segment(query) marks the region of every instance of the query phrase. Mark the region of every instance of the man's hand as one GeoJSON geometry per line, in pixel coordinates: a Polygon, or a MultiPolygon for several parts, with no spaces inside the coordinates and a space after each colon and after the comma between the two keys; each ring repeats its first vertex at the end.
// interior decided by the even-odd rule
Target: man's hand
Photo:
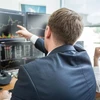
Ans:
{"type": "Polygon", "coordinates": [[[20,35],[18,36],[25,37],[26,39],[30,39],[31,38],[33,34],[29,32],[26,28],[20,25],[17,25],[18,29],[19,28],[21,29],[16,32],[16,33],[20,35]]]}
{"type": "Polygon", "coordinates": [[[99,66],[98,61],[98,60],[100,56],[100,47],[96,47],[95,49],[94,56],[94,66],[99,66]]]}
{"type": "Polygon", "coordinates": [[[10,100],[12,93],[11,93],[6,90],[2,90],[1,92],[0,90],[0,100],[10,100]]]}
{"type": "Polygon", "coordinates": [[[98,59],[100,56],[100,47],[97,47],[95,48],[94,57],[98,59]]]}

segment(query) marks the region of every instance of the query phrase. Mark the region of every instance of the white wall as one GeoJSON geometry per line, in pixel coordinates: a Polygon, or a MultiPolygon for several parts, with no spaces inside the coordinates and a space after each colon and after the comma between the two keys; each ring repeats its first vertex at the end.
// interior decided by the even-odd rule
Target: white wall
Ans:
{"type": "Polygon", "coordinates": [[[46,6],[46,13],[50,14],[54,11],[60,8],[60,0],[0,0],[0,8],[8,9],[15,10],[21,10],[21,4],[25,4],[38,5],[42,5],[46,6]]]}
{"type": "Polygon", "coordinates": [[[0,0],[0,8],[8,9],[15,10],[19,10],[19,1],[17,0],[0,0]]]}
{"type": "Polygon", "coordinates": [[[89,14],[93,13],[100,12],[100,0],[61,0],[63,1],[63,5],[61,6],[66,7],[80,13],[89,14]]]}

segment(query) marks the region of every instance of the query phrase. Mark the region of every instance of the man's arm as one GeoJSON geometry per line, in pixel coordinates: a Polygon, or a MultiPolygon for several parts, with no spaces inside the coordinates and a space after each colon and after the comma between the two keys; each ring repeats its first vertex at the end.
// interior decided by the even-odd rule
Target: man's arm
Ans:
{"type": "Polygon", "coordinates": [[[94,56],[94,67],[93,67],[96,80],[96,91],[99,92],[100,92],[100,70],[99,63],[100,51],[100,47],[96,47],[95,49],[94,56]]]}
{"type": "Polygon", "coordinates": [[[94,72],[96,80],[96,92],[99,92],[100,94],[100,68],[98,67],[93,67],[94,72]]]}
{"type": "Polygon", "coordinates": [[[21,29],[19,30],[15,33],[20,34],[18,35],[26,38],[26,39],[30,39],[30,40],[35,46],[35,47],[44,53],[47,54],[47,50],[45,48],[44,44],[44,40],[43,39],[38,37],[39,36],[34,35],[28,31],[27,30],[25,27],[18,25],[16,26],[21,29]]]}
{"type": "Polygon", "coordinates": [[[44,53],[45,53],[46,56],[48,52],[47,51],[45,48],[44,44],[44,40],[42,38],[38,38],[35,44],[35,47],[44,53]]]}
{"type": "Polygon", "coordinates": [[[98,62],[100,55],[100,47],[96,47],[95,49],[94,56],[94,66],[99,66],[99,62],[98,62]]]}

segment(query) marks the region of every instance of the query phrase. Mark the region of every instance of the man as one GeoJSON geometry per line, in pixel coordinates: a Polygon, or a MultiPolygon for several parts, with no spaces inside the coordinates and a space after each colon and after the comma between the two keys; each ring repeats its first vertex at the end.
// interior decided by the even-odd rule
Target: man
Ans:
{"type": "Polygon", "coordinates": [[[22,29],[18,31],[17,30],[17,34],[31,39],[34,44],[35,42],[35,46],[43,52],[47,52],[47,56],[36,60],[25,65],[21,68],[19,70],[18,81],[17,81],[13,91],[11,100],[95,100],[96,86],[96,84],[95,79],[90,60],[85,50],[77,46],[74,46],[74,44],[80,36],[82,32],[83,28],[83,24],[80,16],[75,12],[66,8],[61,8],[54,12],[51,16],[48,22],[48,24],[46,28],[45,33],[44,41],[35,36],[30,33],[23,27],[21,26],[17,26],[22,29]],[[41,47],[39,43],[43,45],[41,47]],[[28,34],[28,37],[27,36],[26,34],[28,34]]]}
{"type": "Polygon", "coordinates": [[[95,75],[96,81],[96,92],[99,92],[100,94],[100,69],[99,65],[100,51],[100,47],[96,47],[95,49],[94,56],[94,67],[93,67],[95,75]]]}

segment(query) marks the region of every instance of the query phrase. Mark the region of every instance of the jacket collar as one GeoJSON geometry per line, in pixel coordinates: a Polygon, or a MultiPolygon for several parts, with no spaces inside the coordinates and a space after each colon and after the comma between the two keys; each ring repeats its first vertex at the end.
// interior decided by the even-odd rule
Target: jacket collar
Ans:
{"type": "Polygon", "coordinates": [[[71,51],[76,51],[73,45],[65,45],[58,47],[53,50],[48,54],[46,55],[49,55],[60,52],[71,51]]]}

